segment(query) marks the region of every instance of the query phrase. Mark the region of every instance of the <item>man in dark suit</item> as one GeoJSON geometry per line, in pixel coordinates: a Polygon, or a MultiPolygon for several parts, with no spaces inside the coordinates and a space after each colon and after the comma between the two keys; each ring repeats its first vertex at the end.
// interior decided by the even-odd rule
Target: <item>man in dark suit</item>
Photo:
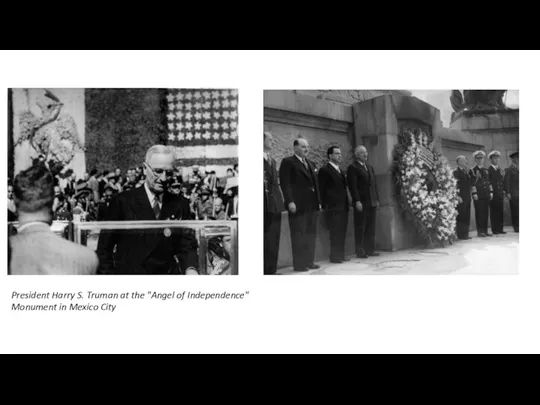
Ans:
{"type": "Polygon", "coordinates": [[[511,211],[512,225],[516,233],[519,233],[519,156],[518,152],[514,152],[514,153],[510,155],[512,162],[511,166],[506,170],[504,181],[505,183],[505,190],[508,198],[511,211]]]}
{"type": "Polygon", "coordinates": [[[489,172],[483,165],[485,154],[486,153],[480,150],[473,153],[476,165],[470,170],[469,174],[472,181],[472,196],[474,201],[475,213],[475,217],[478,237],[493,236],[487,230],[488,226],[489,208],[489,204],[493,197],[493,190],[489,180],[489,172]]]}
{"type": "Polygon", "coordinates": [[[458,202],[457,209],[458,213],[456,227],[456,233],[458,238],[463,240],[472,239],[469,235],[471,204],[471,179],[469,176],[469,172],[467,168],[467,157],[460,155],[456,161],[458,166],[454,171],[454,176],[457,180],[458,196],[458,202]]]}
{"type": "Polygon", "coordinates": [[[283,199],[279,185],[279,177],[276,160],[269,156],[274,144],[271,132],[264,132],[264,274],[271,275],[276,274],[279,248],[281,225],[281,214],[284,209],[283,199]]]}
{"type": "Polygon", "coordinates": [[[293,266],[295,271],[306,271],[320,268],[320,266],[314,263],[317,215],[320,208],[320,201],[315,164],[307,159],[309,152],[309,145],[306,139],[299,138],[294,141],[294,154],[282,160],[279,171],[280,184],[286,207],[289,212],[289,220],[293,258],[293,266]]]}
{"type": "Polygon", "coordinates": [[[347,182],[345,174],[339,166],[342,160],[342,153],[338,146],[332,146],[328,149],[327,154],[329,161],[327,165],[322,167],[319,171],[318,177],[322,207],[325,213],[326,225],[329,231],[330,237],[330,262],[335,263],[339,263],[350,260],[345,258],[345,240],[347,228],[349,204],[347,189],[347,182]]]}
{"type": "MultiPolygon", "coordinates": [[[[198,266],[197,242],[194,234],[181,229],[165,229],[106,231],[101,232],[97,249],[100,260],[100,274],[198,274],[196,270],[198,266]]],[[[175,159],[175,151],[173,147],[161,145],[155,145],[148,150],[145,163],[146,180],[144,186],[114,195],[104,217],[106,221],[185,220],[190,218],[189,204],[183,197],[167,193],[167,184],[173,173],[173,163],[175,159]]]]}
{"type": "Polygon", "coordinates": [[[492,233],[495,235],[500,234],[507,234],[503,229],[503,218],[504,188],[504,170],[499,167],[500,152],[495,150],[488,155],[491,161],[491,165],[488,169],[490,182],[493,190],[493,198],[490,203],[490,216],[492,233]]]}
{"type": "Polygon", "coordinates": [[[375,252],[375,240],[376,210],[379,205],[379,198],[377,185],[373,167],[367,163],[368,155],[367,149],[363,146],[358,146],[355,150],[355,156],[356,160],[348,167],[347,174],[349,189],[352,198],[354,209],[355,241],[356,255],[360,258],[366,258],[369,256],[379,256],[379,253],[375,252]]]}

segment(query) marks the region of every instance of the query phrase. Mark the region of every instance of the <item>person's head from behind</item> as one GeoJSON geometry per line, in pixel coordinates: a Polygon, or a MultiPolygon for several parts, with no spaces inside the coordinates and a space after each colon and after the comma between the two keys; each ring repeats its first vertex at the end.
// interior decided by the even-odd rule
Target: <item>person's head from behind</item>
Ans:
{"type": "Polygon", "coordinates": [[[174,175],[173,164],[176,159],[176,151],[173,146],[157,145],[153,145],[147,152],[145,162],[145,169],[146,183],[149,189],[155,194],[160,194],[164,192],[171,177],[174,175]]]}
{"type": "Polygon", "coordinates": [[[14,199],[18,214],[19,221],[21,224],[26,222],[35,221],[45,222],[51,224],[53,217],[52,209],[54,198],[54,179],[52,173],[43,165],[37,165],[21,172],[15,177],[13,189],[14,199]]]}
{"type": "Polygon", "coordinates": [[[98,174],[98,170],[95,168],[91,170],[90,173],[90,177],[97,177],[98,174]]]}
{"type": "Polygon", "coordinates": [[[212,179],[216,177],[216,173],[215,171],[211,171],[209,174],[210,178],[212,178],[212,179]]]}
{"type": "Polygon", "coordinates": [[[228,169],[227,170],[227,176],[232,177],[234,175],[233,171],[234,170],[230,168],[228,169]]]}
{"type": "Polygon", "coordinates": [[[337,146],[332,146],[327,150],[327,154],[329,161],[337,165],[339,165],[342,161],[342,154],[340,148],[337,146]]]}
{"type": "Polygon", "coordinates": [[[309,152],[309,145],[307,140],[303,138],[294,139],[293,146],[295,154],[302,158],[306,158],[308,156],[309,152]]]}

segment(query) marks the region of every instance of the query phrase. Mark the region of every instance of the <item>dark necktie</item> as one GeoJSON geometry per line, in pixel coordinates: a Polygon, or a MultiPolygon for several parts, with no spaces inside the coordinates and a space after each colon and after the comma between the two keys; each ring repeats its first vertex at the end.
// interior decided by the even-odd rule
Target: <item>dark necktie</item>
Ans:
{"type": "Polygon", "coordinates": [[[154,199],[153,208],[152,206],[154,213],[156,221],[158,218],[159,220],[160,210],[159,201],[157,195],[154,199]]]}
{"type": "Polygon", "coordinates": [[[309,167],[307,163],[306,159],[302,159],[302,161],[307,171],[308,170],[309,172],[309,167]]]}

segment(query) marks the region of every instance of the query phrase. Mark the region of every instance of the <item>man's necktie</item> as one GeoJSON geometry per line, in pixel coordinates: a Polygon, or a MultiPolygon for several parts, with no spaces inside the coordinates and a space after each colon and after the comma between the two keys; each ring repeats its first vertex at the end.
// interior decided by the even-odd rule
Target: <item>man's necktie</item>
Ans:
{"type": "Polygon", "coordinates": [[[302,161],[307,171],[308,170],[309,172],[309,167],[307,163],[306,159],[303,159],[302,161]]]}
{"type": "Polygon", "coordinates": [[[155,219],[159,219],[160,211],[160,209],[158,197],[155,197],[153,205],[153,209],[155,217],[155,219]]]}

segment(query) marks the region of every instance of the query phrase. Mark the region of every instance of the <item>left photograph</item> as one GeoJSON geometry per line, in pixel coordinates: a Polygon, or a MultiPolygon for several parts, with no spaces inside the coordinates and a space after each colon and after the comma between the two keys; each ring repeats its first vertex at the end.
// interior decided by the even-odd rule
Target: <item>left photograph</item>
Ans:
{"type": "Polygon", "coordinates": [[[104,275],[108,274],[127,275],[238,275],[238,178],[238,109],[239,95],[236,89],[184,89],[12,88],[8,93],[8,275],[104,275]]]}

